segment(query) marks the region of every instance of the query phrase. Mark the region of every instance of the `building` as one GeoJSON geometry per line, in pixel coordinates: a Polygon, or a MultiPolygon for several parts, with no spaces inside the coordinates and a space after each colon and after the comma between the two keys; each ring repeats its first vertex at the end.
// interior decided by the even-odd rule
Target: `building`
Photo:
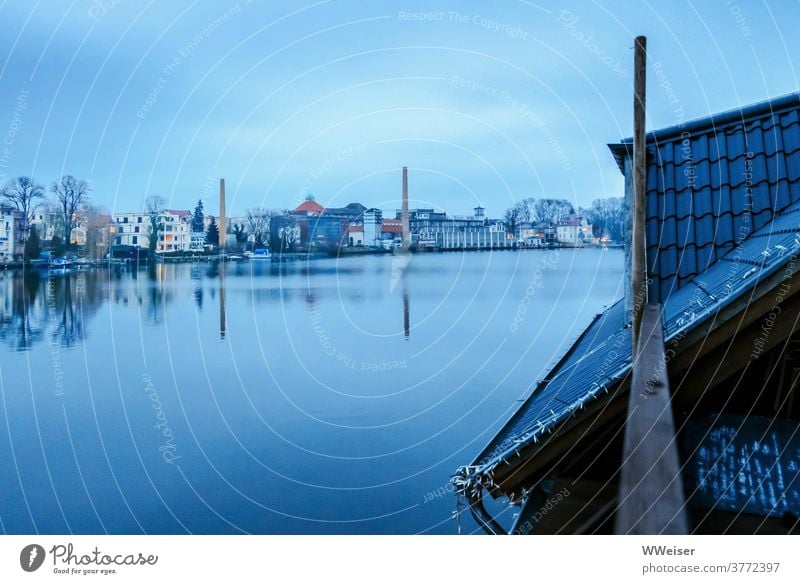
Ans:
{"type": "MultiPolygon", "coordinates": [[[[158,220],[161,227],[159,231],[156,252],[160,253],[182,251],[189,251],[192,245],[191,228],[191,212],[187,210],[165,210],[160,215],[158,220]]],[[[114,245],[133,246],[145,249],[149,247],[150,241],[150,217],[144,213],[114,213],[113,218],[113,227],[114,245]]]]}
{"type": "Polygon", "coordinates": [[[7,262],[12,261],[16,258],[22,256],[24,252],[26,219],[23,214],[12,207],[4,205],[0,205],[0,262],[7,262]]]}
{"type": "MultiPolygon", "coordinates": [[[[641,517],[661,519],[670,533],[796,533],[800,527],[800,407],[797,382],[800,365],[800,293],[800,133],[800,92],[647,134],[645,239],[648,300],[636,361],[632,357],[630,285],[626,296],[598,314],[559,361],[534,385],[528,397],[472,463],[457,470],[454,485],[478,524],[488,532],[527,534],[632,532],[619,527],[637,504],[641,517]],[[482,500],[485,496],[510,498],[520,509],[513,524],[490,514],[482,500]],[[641,465],[632,485],[626,481],[632,453],[635,457],[651,456],[655,463],[641,465]],[[632,403],[648,409],[647,399],[658,409],[652,418],[639,416],[632,403]],[[643,481],[650,487],[646,493],[636,489],[643,481]],[[538,512],[557,497],[546,514],[538,512]]],[[[625,178],[632,175],[632,139],[609,146],[625,178]]],[[[631,181],[626,180],[626,202],[632,201],[631,181]]],[[[635,526],[635,533],[664,533],[635,526]]]]}
{"type": "Polygon", "coordinates": [[[382,245],[382,212],[378,209],[372,208],[362,212],[362,218],[364,238],[364,244],[368,246],[378,246],[382,245]]]}
{"type": "Polygon", "coordinates": [[[355,246],[361,246],[365,245],[365,233],[364,226],[356,225],[352,225],[348,227],[348,245],[352,247],[355,246]]]}
{"type": "Polygon", "coordinates": [[[359,203],[351,203],[344,207],[338,208],[326,208],[316,202],[312,195],[308,195],[305,201],[287,215],[295,222],[300,234],[299,245],[327,249],[339,247],[348,244],[350,226],[363,225],[363,218],[366,207],[359,203]]]}
{"type": "Polygon", "coordinates": [[[563,247],[581,247],[585,244],[590,243],[592,239],[592,228],[585,218],[575,214],[572,214],[558,222],[556,229],[556,236],[559,244],[563,247]]]}
{"type": "MultiPolygon", "coordinates": [[[[409,222],[413,247],[419,250],[429,249],[448,250],[511,248],[516,244],[513,235],[509,237],[504,222],[486,219],[483,207],[475,207],[473,216],[459,217],[461,216],[448,217],[446,213],[429,209],[413,209],[409,211],[409,222]]],[[[397,211],[396,218],[401,220],[401,211],[397,211]]]]}

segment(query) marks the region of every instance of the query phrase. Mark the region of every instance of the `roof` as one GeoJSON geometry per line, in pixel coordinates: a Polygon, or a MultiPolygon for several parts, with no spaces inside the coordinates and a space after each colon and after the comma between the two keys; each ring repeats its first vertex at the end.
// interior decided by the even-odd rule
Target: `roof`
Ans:
{"type": "Polygon", "coordinates": [[[359,203],[350,203],[344,207],[338,208],[328,208],[324,210],[324,214],[334,215],[338,215],[350,217],[358,217],[362,215],[367,208],[363,205],[359,203]]]}
{"type": "MultiPolygon", "coordinates": [[[[626,324],[624,301],[620,300],[596,316],[566,354],[535,387],[531,394],[505,426],[476,459],[473,465],[485,471],[514,455],[523,447],[535,442],[546,433],[603,394],[631,370],[631,349],[630,328],[626,324]]],[[[796,203],[778,214],[773,221],[756,231],[681,289],[671,293],[662,304],[665,329],[665,343],[684,335],[709,320],[721,309],[737,299],[751,293],[760,281],[781,269],[798,270],[795,254],[800,253],[800,203],[796,203]]]]}
{"type": "Polygon", "coordinates": [[[382,232],[387,233],[402,233],[402,220],[398,220],[384,219],[381,224],[381,228],[382,232]]]}
{"type": "Polygon", "coordinates": [[[364,231],[364,227],[360,225],[350,225],[348,228],[348,232],[362,232],[364,231]]]}
{"type": "MultiPolygon", "coordinates": [[[[674,290],[680,288],[729,251],[751,232],[769,223],[774,213],[800,200],[800,92],[653,132],[647,135],[648,160],[646,186],[646,241],[648,276],[653,278],[650,294],[650,301],[660,302],[674,290]]],[[[609,146],[622,170],[624,157],[631,153],[631,138],[609,146]]]]}
{"type": "Polygon", "coordinates": [[[318,203],[313,199],[307,199],[297,207],[294,210],[295,213],[320,214],[324,211],[324,207],[318,203]]]}

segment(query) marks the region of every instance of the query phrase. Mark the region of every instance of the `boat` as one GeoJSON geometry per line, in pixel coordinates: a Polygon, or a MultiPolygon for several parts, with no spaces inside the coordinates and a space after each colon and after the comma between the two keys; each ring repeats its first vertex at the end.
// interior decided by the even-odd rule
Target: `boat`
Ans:
{"type": "Polygon", "coordinates": [[[251,252],[245,252],[245,258],[252,260],[272,260],[272,255],[269,249],[258,248],[251,252]]]}

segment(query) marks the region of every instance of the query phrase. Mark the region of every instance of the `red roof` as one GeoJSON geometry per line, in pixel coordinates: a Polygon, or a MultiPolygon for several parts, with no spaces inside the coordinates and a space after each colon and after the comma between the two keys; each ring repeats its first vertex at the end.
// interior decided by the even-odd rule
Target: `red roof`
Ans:
{"type": "Polygon", "coordinates": [[[192,214],[191,211],[187,210],[173,210],[167,209],[166,211],[171,214],[183,217],[188,216],[192,214]]]}
{"type": "Polygon", "coordinates": [[[383,220],[381,226],[382,232],[387,233],[402,234],[402,220],[383,220]]]}
{"type": "Polygon", "coordinates": [[[324,211],[324,207],[322,206],[312,199],[308,199],[296,208],[294,210],[295,213],[320,214],[324,211]]]}
{"type": "Polygon", "coordinates": [[[364,227],[360,225],[350,225],[348,229],[349,232],[362,232],[364,231],[364,227]]]}

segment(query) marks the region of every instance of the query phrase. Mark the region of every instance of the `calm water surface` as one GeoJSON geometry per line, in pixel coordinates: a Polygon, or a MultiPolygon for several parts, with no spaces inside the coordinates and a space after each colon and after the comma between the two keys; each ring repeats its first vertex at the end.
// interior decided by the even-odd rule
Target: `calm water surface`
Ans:
{"type": "MultiPolygon", "coordinates": [[[[161,265],[139,271],[103,270],[66,274],[0,272],[0,528],[6,533],[455,533],[454,496],[446,487],[453,469],[472,460],[514,410],[553,360],[562,354],[595,313],[622,294],[622,254],[618,250],[576,250],[414,255],[404,271],[401,259],[389,256],[366,256],[275,265],[269,263],[161,265]]],[[[465,518],[462,528],[472,531],[476,525],[465,518]]]]}

